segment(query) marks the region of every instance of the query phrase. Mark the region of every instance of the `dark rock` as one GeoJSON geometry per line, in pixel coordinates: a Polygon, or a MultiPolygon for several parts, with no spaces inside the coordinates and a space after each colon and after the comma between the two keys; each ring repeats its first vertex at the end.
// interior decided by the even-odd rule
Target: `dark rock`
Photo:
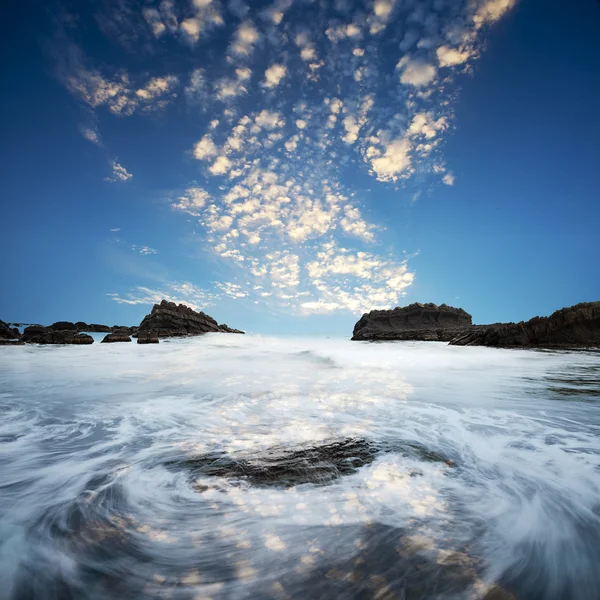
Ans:
{"type": "Polygon", "coordinates": [[[303,483],[326,484],[342,476],[351,474],[364,465],[369,464],[374,460],[378,449],[375,444],[361,439],[347,439],[342,441],[311,447],[290,449],[273,448],[256,454],[232,455],[225,453],[213,453],[182,461],[171,461],[167,466],[182,467],[190,471],[194,478],[201,476],[222,477],[246,481],[252,485],[265,486],[292,487],[303,483]]]}
{"type": "Polygon", "coordinates": [[[154,331],[158,337],[169,337],[195,335],[212,332],[244,333],[240,331],[221,326],[210,316],[202,312],[197,312],[182,304],[177,304],[163,300],[160,304],[155,304],[150,314],[143,318],[138,330],[138,334],[144,331],[154,331]]]}
{"type": "Polygon", "coordinates": [[[43,344],[92,344],[94,340],[91,336],[85,334],[81,334],[73,330],[55,330],[49,327],[45,327],[40,325],[33,325],[25,328],[22,338],[23,342],[43,344]]]}
{"type": "Polygon", "coordinates": [[[21,340],[11,339],[0,339],[0,346],[16,346],[23,345],[26,343],[21,340]]]}
{"type": "Polygon", "coordinates": [[[227,324],[221,324],[217,327],[223,332],[230,333],[244,334],[245,332],[234,328],[230,328],[227,324]]]}
{"type": "Polygon", "coordinates": [[[70,322],[56,322],[51,325],[47,328],[56,331],[78,331],[77,327],[74,323],[70,322]]]}
{"type": "Polygon", "coordinates": [[[471,329],[472,316],[462,309],[448,306],[444,304],[438,306],[432,303],[423,304],[415,303],[402,308],[398,307],[392,310],[375,310],[364,314],[354,327],[352,340],[412,340],[435,341],[449,341],[460,333],[471,329]]]}
{"type": "Polygon", "coordinates": [[[479,326],[476,331],[464,332],[451,339],[450,344],[463,346],[480,345],[498,347],[537,347],[556,348],[600,347],[600,302],[589,302],[558,310],[549,317],[536,317],[526,322],[504,324],[500,323],[487,326],[479,326]]]}
{"type": "Polygon", "coordinates": [[[105,336],[101,343],[127,342],[133,341],[126,331],[125,332],[121,331],[117,331],[109,334],[105,336]]]}
{"type": "Polygon", "coordinates": [[[79,332],[90,332],[105,333],[109,333],[112,331],[110,327],[106,325],[96,324],[88,324],[84,322],[77,322],[75,324],[79,332]]]}
{"type": "Polygon", "coordinates": [[[11,328],[8,324],[0,320],[0,340],[5,341],[18,340],[22,337],[19,331],[16,327],[11,328]]]}
{"type": "Polygon", "coordinates": [[[159,339],[157,334],[153,331],[142,331],[137,334],[137,344],[148,344],[159,343],[159,339]]]}

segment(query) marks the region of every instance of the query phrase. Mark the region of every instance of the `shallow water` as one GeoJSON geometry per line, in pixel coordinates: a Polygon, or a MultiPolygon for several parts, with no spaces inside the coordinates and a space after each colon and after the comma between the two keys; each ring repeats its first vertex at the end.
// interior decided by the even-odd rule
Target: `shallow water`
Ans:
{"type": "Polygon", "coordinates": [[[463,348],[434,343],[362,343],[328,339],[291,339],[212,334],[197,338],[164,342],[159,345],[105,344],[77,347],[0,347],[0,598],[22,599],[71,598],[332,598],[598,600],[600,591],[600,354],[463,348]]]}

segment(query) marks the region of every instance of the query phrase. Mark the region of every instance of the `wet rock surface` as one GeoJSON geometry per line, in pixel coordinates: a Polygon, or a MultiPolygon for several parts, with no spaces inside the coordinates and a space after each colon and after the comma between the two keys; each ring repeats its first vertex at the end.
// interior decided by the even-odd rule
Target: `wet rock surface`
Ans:
{"type": "Polygon", "coordinates": [[[160,304],[155,304],[150,314],[146,315],[139,326],[138,333],[153,331],[159,337],[179,337],[213,332],[234,333],[244,333],[239,330],[230,328],[226,325],[219,325],[216,320],[203,312],[197,312],[184,305],[162,300],[160,304]]]}
{"type": "Polygon", "coordinates": [[[432,303],[423,304],[415,303],[405,307],[388,310],[375,310],[364,314],[354,327],[352,340],[410,340],[433,341],[448,341],[464,331],[468,331],[472,324],[472,316],[461,308],[456,308],[443,304],[439,306],[432,303]]]}
{"type": "Polygon", "coordinates": [[[542,347],[553,348],[600,347],[600,302],[582,303],[566,308],[557,311],[548,317],[535,317],[527,322],[500,324],[479,327],[475,330],[461,333],[450,341],[450,345],[469,346],[516,347],[542,347]]]}
{"type": "Polygon", "coordinates": [[[303,483],[326,484],[342,476],[353,473],[362,466],[372,462],[378,451],[378,445],[359,439],[349,439],[324,445],[289,450],[278,448],[273,448],[259,453],[235,456],[224,453],[211,453],[186,460],[169,462],[168,466],[174,468],[182,468],[189,471],[192,476],[219,477],[242,480],[257,486],[292,487],[303,483]]]}
{"type": "MultiPolygon", "coordinates": [[[[451,467],[456,466],[453,460],[414,442],[380,443],[371,442],[361,439],[349,438],[320,445],[294,448],[283,448],[275,447],[258,452],[229,454],[224,452],[209,453],[193,458],[171,461],[166,465],[170,468],[187,470],[193,478],[202,477],[219,477],[243,481],[255,486],[270,486],[287,488],[302,484],[310,483],[320,485],[328,484],[339,478],[353,473],[363,466],[371,464],[380,453],[392,452],[427,462],[439,462],[451,467]]],[[[417,470],[408,470],[407,474],[413,477],[422,474],[417,470]]],[[[202,481],[197,481],[194,486],[201,491],[205,486],[202,481]]]]}
{"type": "Polygon", "coordinates": [[[112,333],[110,333],[104,337],[101,343],[106,343],[127,342],[131,342],[132,340],[128,333],[123,331],[119,331],[112,333]]]}
{"type": "Polygon", "coordinates": [[[142,331],[137,333],[137,344],[155,344],[159,343],[159,338],[157,334],[153,331],[142,331]]]}
{"type": "Polygon", "coordinates": [[[47,327],[40,325],[31,325],[25,329],[21,339],[25,342],[29,343],[46,344],[62,344],[83,345],[92,344],[94,341],[90,335],[78,333],[76,329],[58,330],[51,327],[47,327]]]}

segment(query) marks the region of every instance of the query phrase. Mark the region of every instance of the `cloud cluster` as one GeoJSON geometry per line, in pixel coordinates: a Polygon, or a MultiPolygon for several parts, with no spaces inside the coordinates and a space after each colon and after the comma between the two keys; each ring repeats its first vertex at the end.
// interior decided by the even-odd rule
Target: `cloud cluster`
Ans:
{"type": "MultiPolygon", "coordinates": [[[[382,227],[370,221],[367,199],[354,191],[353,175],[370,178],[376,190],[406,189],[410,182],[455,185],[455,177],[443,155],[444,140],[453,127],[460,75],[471,70],[483,47],[486,30],[514,7],[517,0],[378,0],[296,3],[280,0],[259,7],[240,0],[194,0],[184,3],[148,1],[139,11],[136,36],[156,41],[168,36],[195,57],[187,71],[134,76],[124,68],[92,67],[79,51],[73,49],[60,72],[66,87],[92,109],[107,108],[110,113],[121,116],[173,108],[182,100],[188,109],[195,106],[204,130],[185,149],[197,165],[199,185],[190,183],[170,199],[173,209],[192,218],[212,252],[239,274],[235,284],[215,286],[213,293],[223,297],[290,307],[298,312],[359,311],[395,305],[415,279],[404,257],[382,251],[382,227]]],[[[120,29],[118,23],[132,22],[132,7],[120,0],[114,27],[103,26],[105,31],[120,29]]],[[[115,162],[111,181],[126,180],[132,176],[115,162]]],[[[86,130],[85,137],[96,144],[98,133],[86,130]]]]}
{"type": "Polygon", "coordinates": [[[126,168],[121,165],[114,159],[111,163],[111,175],[105,178],[105,181],[112,183],[121,182],[127,181],[134,176],[126,170],[126,168]]]}

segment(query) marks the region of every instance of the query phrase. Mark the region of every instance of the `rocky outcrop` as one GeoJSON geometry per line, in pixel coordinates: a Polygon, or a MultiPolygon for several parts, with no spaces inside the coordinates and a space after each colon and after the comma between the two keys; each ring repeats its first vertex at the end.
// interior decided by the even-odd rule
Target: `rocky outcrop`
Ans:
{"type": "Polygon", "coordinates": [[[118,332],[110,333],[104,337],[101,343],[106,343],[127,342],[131,342],[132,340],[128,333],[121,331],[116,331],[118,332]]]}
{"type": "Polygon", "coordinates": [[[77,332],[78,330],[76,324],[71,322],[64,322],[60,321],[52,324],[47,328],[56,331],[72,331],[77,332]]]}
{"type": "Polygon", "coordinates": [[[504,324],[500,323],[487,326],[480,326],[476,330],[461,333],[450,341],[450,345],[471,346],[480,345],[498,347],[542,347],[553,348],[600,347],[600,302],[589,302],[558,310],[549,317],[536,317],[526,322],[504,324]]]}
{"type": "Polygon", "coordinates": [[[8,324],[0,320],[0,341],[13,343],[20,340],[21,336],[19,330],[15,327],[11,328],[8,324]]]}
{"type": "Polygon", "coordinates": [[[162,300],[160,304],[155,304],[150,314],[143,318],[138,330],[138,337],[143,332],[153,332],[159,337],[170,337],[195,335],[213,332],[236,333],[245,333],[239,330],[233,329],[225,325],[220,325],[210,316],[202,312],[197,312],[182,304],[178,304],[162,300]]]}
{"type": "Polygon", "coordinates": [[[31,325],[25,329],[22,338],[23,342],[43,344],[66,344],[83,345],[92,344],[94,341],[92,337],[88,335],[79,333],[75,330],[65,329],[67,330],[57,330],[52,327],[47,327],[40,325],[31,325]]]}
{"type": "Polygon", "coordinates": [[[411,340],[434,341],[449,341],[459,334],[470,330],[472,321],[471,315],[462,309],[448,306],[444,304],[438,306],[432,303],[423,304],[415,303],[405,307],[388,310],[375,310],[364,314],[354,327],[352,340],[411,340]]]}
{"type": "Polygon", "coordinates": [[[153,331],[142,331],[137,334],[137,344],[150,344],[159,343],[159,339],[157,334],[153,331]]]}
{"type": "Polygon", "coordinates": [[[106,333],[110,333],[114,329],[106,325],[96,324],[90,324],[83,322],[78,322],[74,324],[79,332],[87,332],[106,333]]]}

